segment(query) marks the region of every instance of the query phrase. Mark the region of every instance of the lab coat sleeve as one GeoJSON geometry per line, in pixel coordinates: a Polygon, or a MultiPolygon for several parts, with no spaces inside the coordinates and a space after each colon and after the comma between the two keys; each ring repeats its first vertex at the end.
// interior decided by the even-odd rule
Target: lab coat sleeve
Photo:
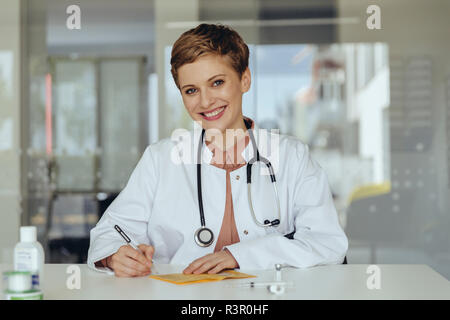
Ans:
{"type": "Polygon", "coordinates": [[[88,266],[98,271],[112,273],[109,268],[99,268],[95,266],[95,262],[99,261],[115,253],[122,246],[126,244],[123,239],[113,227],[117,224],[131,237],[140,244],[149,244],[147,229],[154,197],[156,191],[158,178],[155,161],[152,155],[151,146],[148,146],[132,173],[127,184],[118,196],[107,209],[97,224],[90,232],[90,245],[88,253],[88,266]]]}
{"type": "Polygon", "coordinates": [[[241,269],[271,269],[278,263],[288,266],[303,268],[319,265],[336,264],[341,264],[345,257],[348,246],[348,240],[339,223],[337,214],[324,170],[310,157],[307,145],[298,142],[293,149],[296,154],[294,160],[298,164],[292,173],[296,180],[293,192],[293,208],[289,215],[290,219],[294,218],[295,232],[294,239],[290,240],[279,232],[270,233],[264,236],[243,241],[226,247],[233,255],[241,269]]]}

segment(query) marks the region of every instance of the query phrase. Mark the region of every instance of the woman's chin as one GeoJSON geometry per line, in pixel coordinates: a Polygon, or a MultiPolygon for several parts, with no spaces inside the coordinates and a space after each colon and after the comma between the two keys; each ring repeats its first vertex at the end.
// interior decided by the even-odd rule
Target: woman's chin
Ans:
{"type": "Polygon", "coordinates": [[[221,132],[223,132],[230,126],[229,123],[230,122],[225,119],[221,118],[213,121],[209,121],[204,119],[201,120],[202,126],[205,130],[210,130],[208,129],[214,130],[212,129],[218,130],[221,132]]]}

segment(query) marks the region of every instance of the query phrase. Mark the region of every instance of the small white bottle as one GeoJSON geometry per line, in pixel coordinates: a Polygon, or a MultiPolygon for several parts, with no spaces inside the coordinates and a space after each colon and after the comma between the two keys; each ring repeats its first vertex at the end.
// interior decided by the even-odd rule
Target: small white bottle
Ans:
{"type": "Polygon", "coordinates": [[[32,273],[32,289],[40,289],[42,285],[44,276],[43,273],[44,261],[45,257],[43,247],[37,240],[37,231],[35,226],[25,226],[20,228],[20,242],[16,244],[14,251],[14,269],[17,271],[28,271],[32,273]]]}

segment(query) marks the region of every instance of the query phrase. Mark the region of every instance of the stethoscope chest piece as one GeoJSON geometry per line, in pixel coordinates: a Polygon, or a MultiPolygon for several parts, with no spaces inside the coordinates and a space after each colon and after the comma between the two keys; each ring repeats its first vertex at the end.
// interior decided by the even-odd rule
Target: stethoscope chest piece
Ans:
{"type": "Polygon", "coordinates": [[[194,237],[197,244],[202,247],[206,247],[210,245],[211,245],[214,240],[214,236],[212,231],[210,229],[203,226],[202,226],[195,232],[195,236],[194,237]]]}

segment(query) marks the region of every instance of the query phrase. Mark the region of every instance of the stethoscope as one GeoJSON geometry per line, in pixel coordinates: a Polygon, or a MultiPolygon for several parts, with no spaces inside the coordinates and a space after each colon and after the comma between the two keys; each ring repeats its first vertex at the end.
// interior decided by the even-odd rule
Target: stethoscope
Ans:
{"type": "MultiPolygon", "coordinates": [[[[258,151],[251,127],[251,123],[244,118],[244,122],[249,134],[252,144],[254,152],[253,154],[253,158],[248,161],[246,169],[247,175],[247,184],[249,207],[254,220],[257,225],[261,227],[279,226],[281,217],[280,210],[280,206],[277,188],[276,187],[276,180],[272,165],[269,160],[261,156],[258,151]],[[275,193],[277,206],[278,218],[271,221],[266,219],[262,224],[257,218],[253,209],[251,193],[251,181],[252,165],[259,161],[264,163],[268,168],[273,188],[275,193]]],[[[202,130],[198,148],[197,167],[197,178],[198,198],[200,217],[201,227],[196,230],[194,238],[197,244],[202,247],[210,246],[214,240],[214,235],[211,229],[207,228],[206,226],[203,207],[201,181],[201,151],[202,151],[205,129],[202,130]]]]}

